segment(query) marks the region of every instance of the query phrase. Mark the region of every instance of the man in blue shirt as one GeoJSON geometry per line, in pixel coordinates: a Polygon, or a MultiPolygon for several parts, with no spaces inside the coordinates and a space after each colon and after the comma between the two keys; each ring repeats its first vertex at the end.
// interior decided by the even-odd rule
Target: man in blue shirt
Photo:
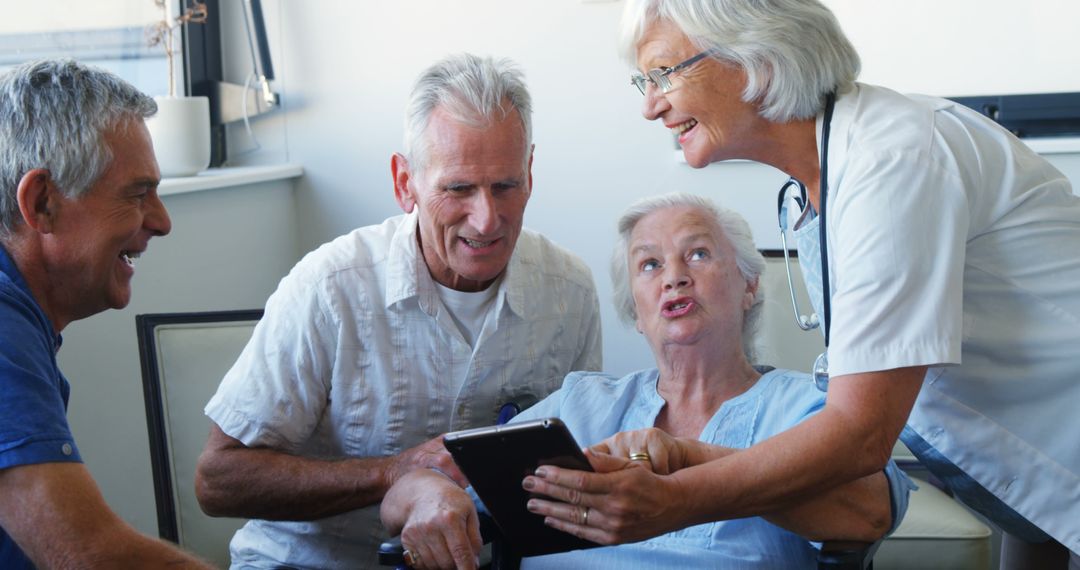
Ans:
{"type": "Polygon", "coordinates": [[[141,535],[110,510],[81,459],[65,416],[70,387],[54,358],[61,345],[61,332],[69,323],[111,308],[123,308],[130,300],[134,261],[147,247],[149,239],[169,233],[172,222],[156,192],[160,176],[144,119],[156,112],[155,102],[118,77],[71,61],[43,61],[22,65],[0,77],[0,569],[73,567],[146,568],[205,568],[204,564],[164,542],[141,535]]]}

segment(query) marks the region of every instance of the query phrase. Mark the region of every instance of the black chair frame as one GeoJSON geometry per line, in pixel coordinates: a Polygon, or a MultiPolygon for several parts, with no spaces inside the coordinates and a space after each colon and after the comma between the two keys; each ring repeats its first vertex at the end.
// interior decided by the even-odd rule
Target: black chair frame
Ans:
{"type": "Polygon", "coordinates": [[[215,311],[192,313],[165,313],[136,315],[137,335],[143,381],[144,399],[149,437],[159,536],[174,543],[179,543],[179,531],[177,523],[177,509],[172,492],[173,481],[168,454],[169,443],[167,429],[163,412],[164,404],[159,375],[155,330],[161,325],[241,321],[255,321],[262,318],[263,309],[215,311]]]}

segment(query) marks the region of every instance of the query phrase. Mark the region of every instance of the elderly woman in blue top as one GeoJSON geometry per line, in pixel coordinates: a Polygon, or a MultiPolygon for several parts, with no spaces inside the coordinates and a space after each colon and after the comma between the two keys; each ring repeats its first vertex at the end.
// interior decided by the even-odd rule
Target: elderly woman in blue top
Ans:
{"type": "MultiPolygon", "coordinates": [[[[569,374],[560,390],[514,418],[518,420],[560,416],[580,444],[594,445],[617,432],[654,427],[655,437],[680,437],[698,444],[655,448],[651,457],[646,449],[618,457],[594,449],[587,454],[598,471],[649,470],[664,474],[745,448],[794,426],[824,407],[824,396],[805,373],[752,366],[753,332],[762,301],[758,278],[765,266],[744,219],[697,196],[675,194],[643,200],[631,206],[619,221],[619,238],[611,269],[619,313],[646,337],[658,365],[620,378],[588,371],[569,374]],[[679,457],[660,453],[665,449],[680,449],[679,457]]],[[[524,559],[524,568],[653,568],[657,567],[742,568],[797,568],[815,566],[815,541],[830,539],[875,541],[896,525],[906,508],[908,481],[891,463],[884,472],[878,472],[764,516],[700,524],[638,543],[524,559]]],[[[388,492],[382,507],[383,522],[391,532],[399,532],[417,567],[473,567],[479,542],[475,511],[469,496],[449,479],[433,471],[418,470],[388,492]]],[[[571,518],[584,525],[606,525],[603,511],[558,502],[560,518],[571,518]]],[[[522,483],[528,488],[536,482],[531,476],[522,483]]]]}

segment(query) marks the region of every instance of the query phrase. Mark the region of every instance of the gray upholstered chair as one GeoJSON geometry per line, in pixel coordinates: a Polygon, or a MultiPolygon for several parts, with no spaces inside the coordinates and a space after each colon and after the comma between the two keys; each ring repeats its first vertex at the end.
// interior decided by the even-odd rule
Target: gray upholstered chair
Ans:
{"type": "Polygon", "coordinates": [[[907,471],[919,488],[911,492],[907,514],[896,532],[883,542],[875,556],[874,563],[877,570],[901,569],[908,570],[932,569],[985,570],[990,568],[992,557],[991,529],[952,498],[929,481],[915,458],[899,441],[894,448],[893,459],[907,471]]]}
{"type": "Polygon", "coordinates": [[[159,531],[160,537],[175,542],[219,567],[229,567],[229,542],[236,530],[246,522],[242,519],[212,518],[203,513],[194,495],[194,475],[196,463],[209,434],[210,421],[203,413],[203,408],[215,392],[221,380],[248,341],[255,325],[262,316],[262,310],[153,314],[137,315],[136,321],[148,424],[159,531]]]}

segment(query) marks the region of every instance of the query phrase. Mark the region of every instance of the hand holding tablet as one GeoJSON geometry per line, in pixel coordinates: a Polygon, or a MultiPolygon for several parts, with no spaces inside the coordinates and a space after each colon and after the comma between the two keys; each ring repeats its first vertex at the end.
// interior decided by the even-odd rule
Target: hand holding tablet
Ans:
{"type": "Polygon", "coordinates": [[[546,418],[524,422],[459,431],[446,434],[444,444],[508,541],[525,557],[593,547],[599,545],[546,526],[541,516],[529,512],[525,506],[532,494],[522,488],[522,480],[542,465],[553,465],[565,468],[592,471],[591,466],[563,422],[556,418],[546,418]]]}

